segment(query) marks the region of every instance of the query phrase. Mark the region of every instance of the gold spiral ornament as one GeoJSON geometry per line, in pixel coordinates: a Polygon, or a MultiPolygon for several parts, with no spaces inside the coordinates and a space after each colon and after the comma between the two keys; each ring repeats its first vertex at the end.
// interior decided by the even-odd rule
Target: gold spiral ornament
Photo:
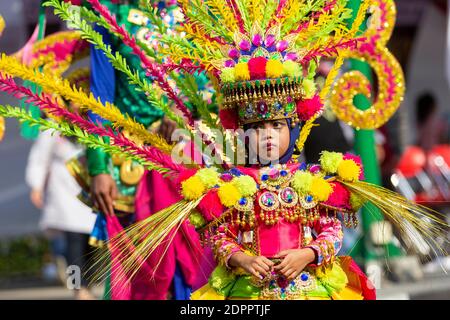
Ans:
{"type": "Polygon", "coordinates": [[[120,169],[120,177],[122,181],[128,185],[134,185],[138,184],[142,177],[145,171],[143,166],[135,163],[131,160],[126,160],[121,164],[120,169]]]}
{"type": "Polygon", "coordinates": [[[339,56],[349,59],[355,59],[365,62],[371,66],[375,73],[378,81],[378,92],[373,104],[367,110],[360,110],[354,104],[354,99],[359,93],[370,99],[372,90],[369,80],[359,71],[351,71],[343,74],[336,83],[331,93],[330,104],[334,112],[339,118],[357,129],[375,129],[385,124],[393,115],[400,106],[404,96],[405,88],[404,74],[399,63],[386,47],[387,43],[391,36],[395,24],[396,8],[393,0],[374,0],[370,8],[371,17],[368,22],[368,28],[361,37],[366,39],[353,49],[347,49],[339,51],[339,56]]]}

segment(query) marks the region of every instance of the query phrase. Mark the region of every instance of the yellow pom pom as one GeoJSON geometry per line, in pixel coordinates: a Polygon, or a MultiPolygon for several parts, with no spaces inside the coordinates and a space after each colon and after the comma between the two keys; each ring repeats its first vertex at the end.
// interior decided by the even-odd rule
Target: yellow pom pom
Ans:
{"type": "Polygon", "coordinates": [[[256,193],[257,189],[257,186],[255,180],[249,176],[245,175],[241,175],[241,176],[234,178],[232,182],[239,192],[243,197],[247,197],[251,196],[256,193]]]}
{"type": "Polygon", "coordinates": [[[235,205],[242,197],[241,193],[238,190],[234,185],[233,183],[225,183],[219,187],[218,191],[218,195],[220,200],[223,205],[227,207],[231,207],[235,205]]]}
{"type": "Polygon", "coordinates": [[[226,68],[222,69],[220,77],[221,77],[222,82],[227,83],[234,82],[235,80],[235,69],[233,68],[226,68]]]}
{"type": "Polygon", "coordinates": [[[302,195],[308,195],[310,191],[312,183],[313,177],[313,176],[310,172],[298,171],[294,174],[291,184],[291,185],[296,191],[298,193],[302,195]]]}
{"type": "Polygon", "coordinates": [[[303,87],[305,91],[305,98],[307,99],[311,99],[316,93],[316,85],[314,81],[310,79],[306,79],[304,80],[303,81],[303,87]]]}
{"type": "Polygon", "coordinates": [[[237,63],[235,66],[234,71],[234,75],[236,80],[241,81],[250,80],[250,75],[247,63],[237,63]]]}
{"type": "Polygon", "coordinates": [[[301,66],[297,63],[291,60],[286,60],[288,61],[283,62],[283,72],[286,76],[291,77],[297,77],[302,76],[302,70],[301,66]]]}
{"type": "Polygon", "coordinates": [[[357,181],[359,178],[360,173],[361,169],[359,165],[352,160],[348,159],[350,160],[344,160],[340,163],[338,168],[337,173],[342,180],[352,182],[357,181]]]}
{"type": "Polygon", "coordinates": [[[200,179],[200,178],[195,175],[182,182],[181,187],[181,192],[183,196],[186,200],[195,200],[201,197],[204,193],[206,189],[205,186],[200,179]]]}
{"type": "Polygon", "coordinates": [[[281,61],[277,60],[268,60],[266,64],[266,76],[269,78],[278,78],[282,76],[284,71],[283,64],[281,61]]]}
{"type": "Polygon", "coordinates": [[[213,168],[203,168],[205,169],[200,169],[196,174],[204,185],[208,189],[218,184],[219,180],[219,173],[213,168]]]}
{"type": "Polygon", "coordinates": [[[335,152],[322,151],[321,154],[319,161],[321,167],[325,172],[333,174],[336,173],[340,164],[343,160],[343,156],[341,153],[335,152]]]}
{"type": "Polygon", "coordinates": [[[310,195],[317,201],[320,202],[326,201],[329,197],[331,194],[333,190],[332,186],[327,181],[322,178],[317,177],[313,177],[311,185],[310,195]]]}

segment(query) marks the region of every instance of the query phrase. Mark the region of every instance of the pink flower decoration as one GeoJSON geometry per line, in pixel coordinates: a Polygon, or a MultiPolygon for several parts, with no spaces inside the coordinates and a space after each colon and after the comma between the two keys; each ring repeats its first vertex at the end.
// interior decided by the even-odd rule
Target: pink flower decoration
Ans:
{"type": "Polygon", "coordinates": [[[257,47],[261,45],[262,43],[262,36],[258,34],[257,34],[253,36],[252,41],[253,45],[257,46],[257,47]]]}
{"type": "Polygon", "coordinates": [[[239,46],[241,50],[246,51],[250,50],[251,46],[251,44],[246,40],[242,40],[239,44],[239,46]]]}
{"type": "Polygon", "coordinates": [[[224,64],[225,66],[226,67],[233,67],[235,66],[235,62],[232,60],[227,60],[227,62],[226,60],[224,64]]]}
{"type": "Polygon", "coordinates": [[[235,59],[239,58],[240,55],[238,50],[236,48],[232,48],[234,49],[229,50],[228,55],[231,59],[235,59]]]}
{"type": "Polygon", "coordinates": [[[275,43],[276,39],[274,35],[268,35],[265,40],[265,43],[266,47],[271,47],[275,43]]]}
{"type": "Polygon", "coordinates": [[[286,54],[285,58],[286,60],[290,60],[294,61],[298,60],[298,56],[297,54],[293,52],[290,52],[286,54]]]}
{"type": "Polygon", "coordinates": [[[315,173],[319,172],[321,169],[320,165],[314,165],[310,167],[309,171],[314,174],[315,173]]]}
{"type": "Polygon", "coordinates": [[[277,51],[282,52],[286,50],[288,48],[289,44],[286,40],[283,40],[276,44],[277,51]]]}

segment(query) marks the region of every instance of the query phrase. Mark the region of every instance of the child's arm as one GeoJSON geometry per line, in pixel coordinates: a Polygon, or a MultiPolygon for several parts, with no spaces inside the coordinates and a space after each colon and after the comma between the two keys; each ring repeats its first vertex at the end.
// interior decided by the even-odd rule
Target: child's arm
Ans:
{"type": "Polygon", "coordinates": [[[338,219],[329,217],[329,216],[321,213],[320,219],[314,224],[313,228],[317,233],[317,237],[310,243],[305,247],[315,250],[316,258],[314,262],[315,267],[320,265],[332,262],[334,258],[342,247],[343,234],[342,229],[341,223],[338,219]]]}
{"type": "Polygon", "coordinates": [[[236,242],[239,229],[228,222],[218,226],[218,230],[216,234],[213,238],[213,250],[215,255],[216,261],[230,269],[235,268],[241,268],[248,273],[253,275],[259,277],[268,273],[273,265],[273,262],[262,256],[252,256],[245,253],[245,249],[236,242]]]}

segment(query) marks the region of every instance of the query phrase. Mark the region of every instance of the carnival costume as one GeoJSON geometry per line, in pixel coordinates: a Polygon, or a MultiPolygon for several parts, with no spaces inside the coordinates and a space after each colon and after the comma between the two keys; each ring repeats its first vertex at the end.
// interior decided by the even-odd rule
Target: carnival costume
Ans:
{"type": "MultiPolygon", "coordinates": [[[[69,13],[68,7],[57,0],[50,0],[57,14],[66,20],[77,23],[82,35],[94,43],[102,43],[79,19],[95,21],[120,37],[140,60],[148,75],[160,89],[155,90],[147,81],[131,71],[107,46],[102,48],[115,67],[122,71],[147,94],[148,101],[157,105],[181,127],[201,136],[199,147],[210,147],[213,158],[223,160],[220,165],[216,162],[180,164],[170,158],[175,147],[120,113],[113,104],[103,103],[70,88],[63,82],[51,82],[44,76],[13,63],[4,55],[0,60],[2,90],[26,96],[42,108],[70,122],[70,126],[63,122],[53,127],[64,134],[77,136],[82,142],[134,159],[149,169],[164,173],[177,186],[181,200],[135,224],[109,241],[109,247],[117,252],[111,266],[124,278],[131,278],[145,269],[145,261],[158,250],[170,243],[188,219],[200,234],[205,244],[211,244],[219,265],[213,272],[207,285],[192,294],[193,299],[372,299],[376,296],[368,280],[349,257],[335,257],[343,242],[340,218],[348,228],[357,224],[355,212],[368,201],[374,204],[407,237],[413,237],[418,230],[431,243],[444,226],[437,221],[431,210],[413,203],[390,191],[363,181],[363,168],[358,158],[352,155],[323,151],[318,164],[303,164],[295,160],[294,147],[300,150],[322,109],[324,100],[329,99],[336,115],[356,128],[369,129],[379,127],[387,121],[399,106],[404,93],[404,79],[399,65],[385,46],[394,26],[395,6],[391,0],[362,1],[353,25],[346,26],[352,11],[346,7],[347,0],[287,1],[259,0],[182,0],[178,2],[185,19],[180,29],[184,36],[166,34],[156,12],[147,11],[148,18],[162,30],[158,53],[166,57],[164,61],[150,58],[151,53],[125,31],[97,0],[89,0],[99,17],[86,13],[74,18],[69,13]],[[236,151],[245,144],[228,129],[247,128],[252,123],[286,118],[291,127],[289,152],[274,166],[252,166],[234,163],[237,154],[228,157],[218,145],[217,135],[211,129],[220,129],[236,151]],[[317,258],[291,282],[275,272],[262,279],[257,279],[227,264],[231,255],[239,251],[273,258],[280,250],[305,247],[313,249],[317,258]],[[184,77],[206,70],[220,98],[219,121],[212,116],[202,98],[194,91],[175,91],[165,76],[174,71],[184,77]],[[34,95],[16,84],[6,75],[17,76],[37,82],[45,92],[56,92],[71,100],[75,100],[113,123],[113,129],[104,128],[62,108],[45,94],[34,95]],[[355,94],[369,95],[371,91],[368,81],[358,72],[346,73],[332,86],[345,58],[363,59],[373,67],[379,79],[378,94],[372,107],[362,112],[352,105],[355,94]],[[335,65],[318,93],[314,81],[318,60],[322,57],[335,58],[335,65]],[[183,97],[196,104],[202,123],[198,126],[183,97]],[[369,11],[372,16],[367,30],[360,35],[360,27],[369,11]],[[180,112],[176,114],[161,103],[161,94],[180,112]],[[92,134],[110,138],[110,143],[105,143],[92,134]],[[133,133],[133,137],[124,136],[122,129],[133,133]]],[[[15,109],[2,107],[0,114],[27,119],[28,115],[15,109]]],[[[144,274],[151,277],[154,270],[144,270],[144,274]]],[[[41,122],[43,126],[50,127],[47,122],[41,122]]]]}

